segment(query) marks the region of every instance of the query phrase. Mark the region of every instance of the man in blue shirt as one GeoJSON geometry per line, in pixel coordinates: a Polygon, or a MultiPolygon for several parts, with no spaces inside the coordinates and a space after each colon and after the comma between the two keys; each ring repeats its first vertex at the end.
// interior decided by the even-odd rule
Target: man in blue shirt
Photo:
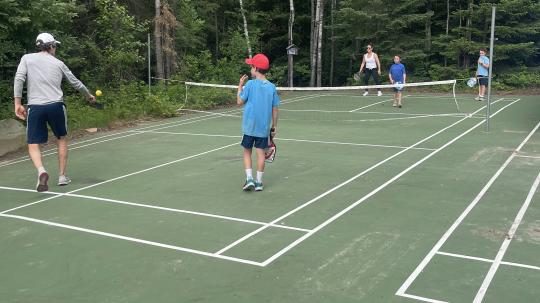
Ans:
{"type": "Polygon", "coordinates": [[[250,59],[246,59],[246,63],[251,65],[251,75],[254,79],[246,82],[249,76],[243,75],[239,81],[237,101],[237,105],[244,105],[243,119],[242,124],[243,137],[241,145],[244,147],[244,163],[246,175],[246,181],[243,187],[243,191],[262,191],[263,187],[262,178],[265,166],[265,150],[268,146],[268,138],[271,130],[274,136],[277,128],[278,112],[278,108],[280,101],[275,85],[268,81],[265,75],[270,67],[268,58],[263,54],[259,54],[250,59]],[[257,176],[255,181],[253,180],[252,169],[252,149],[255,145],[257,156],[257,176]]]}
{"type": "Polygon", "coordinates": [[[479,52],[480,56],[478,60],[478,65],[476,75],[479,85],[479,93],[475,100],[480,101],[484,101],[484,99],[486,88],[488,84],[488,79],[489,73],[488,69],[490,64],[490,60],[486,55],[486,50],[482,48],[479,52]]]}
{"type": "Polygon", "coordinates": [[[400,62],[401,58],[396,55],[393,60],[394,64],[390,68],[389,75],[389,79],[392,84],[396,85],[394,88],[394,102],[392,106],[402,108],[402,94],[403,88],[402,84],[405,84],[406,80],[406,75],[405,66],[400,62]]]}

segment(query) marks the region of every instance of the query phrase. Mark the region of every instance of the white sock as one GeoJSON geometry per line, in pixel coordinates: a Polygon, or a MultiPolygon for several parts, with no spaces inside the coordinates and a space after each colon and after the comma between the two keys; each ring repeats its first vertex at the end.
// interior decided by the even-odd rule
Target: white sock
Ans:
{"type": "Polygon", "coordinates": [[[262,183],[262,179],[263,175],[264,172],[258,171],[257,172],[257,182],[262,183]]]}
{"type": "Polygon", "coordinates": [[[252,169],[245,169],[246,177],[246,179],[251,179],[253,178],[252,173],[252,169]]]}
{"type": "Polygon", "coordinates": [[[37,168],[38,172],[38,176],[47,171],[45,169],[42,165],[41,167],[37,168]]]}

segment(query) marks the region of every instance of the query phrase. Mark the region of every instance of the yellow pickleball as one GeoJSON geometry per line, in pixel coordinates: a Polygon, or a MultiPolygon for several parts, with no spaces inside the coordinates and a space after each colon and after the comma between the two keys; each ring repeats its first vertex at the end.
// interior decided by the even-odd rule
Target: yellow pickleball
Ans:
{"type": "Polygon", "coordinates": [[[102,96],[102,91],[100,90],[96,90],[95,94],[97,95],[95,96],[99,96],[97,97],[102,96]]]}

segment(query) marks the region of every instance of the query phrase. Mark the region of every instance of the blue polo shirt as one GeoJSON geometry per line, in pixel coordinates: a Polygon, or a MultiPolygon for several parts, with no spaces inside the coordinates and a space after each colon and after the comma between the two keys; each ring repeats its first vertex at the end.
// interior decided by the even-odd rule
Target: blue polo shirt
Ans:
{"type": "Polygon", "coordinates": [[[243,113],[242,130],[245,135],[256,137],[264,138],[268,137],[270,131],[272,116],[272,108],[280,105],[280,100],[275,85],[266,80],[255,79],[247,82],[239,96],[245,103],[243,113]]]}
{"type": "MultiPolygon", "coordinates": [[[[486,78],[489,74],[488,68],[486,68],[482,65],[479,63],[478,62],[477,75],[482,76],[486,76],[486,78]]],[[[480,56],[479,61],[483,63],[484,64],[489,64],[490,62],[489,58],[488,57],[484,55],[485,56],[480,56]]]]}
{"type": "Polygon", "coordinates": [[[398,82],[403,83],[404,81],[404,75],[406,74],[405,67],[403,64],[399,63],[398,64],[394,64],[390,67],[390,71],[389,72],[395,82],[398,82]]]}

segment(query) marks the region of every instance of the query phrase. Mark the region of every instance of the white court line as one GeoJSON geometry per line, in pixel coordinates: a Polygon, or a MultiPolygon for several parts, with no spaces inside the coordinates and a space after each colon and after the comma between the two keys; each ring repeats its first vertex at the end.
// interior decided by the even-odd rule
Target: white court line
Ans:
{"type": "MultiPolygon", "coordinates": [[[[103,143],[136,135],[130,131],[124,131],[118,133],[106,135],[86,140],[75,142],[70,145],[69,150],[73,150],[94,145],[99,143],[103,143]],[[118,136],[116,137],[91,143],[75,147],[72,146],[94,141],[111,136],[118,136]],[[128,135],[119,136],[126,133],[128,135]]],[[[212,114],[189,118],[181,121],[170,122],[138,128],[135,130],[142,130],[152,128],[156,128],[153,130],[158,130],[204,121],[221,117],[212,113],[212,114]]],[[[285,100],[281,104],[286,104],[306,100],[312,98],[321,97],[326,96],[323,94],[313,94],[315,95],[301,96],[285,100]]],[[[25,156],[0,164],[0,167],[2,167],[18,163],[30,160],[30,157],[25,156]]],[[[52,148],[42,152],[42,157],[57,154],[56,148],[52,148]]],[[[229,113],[241,111],[242,107],[237,109],[229,110],[221,113],[229,113]]]]}
{"type": "Polygon", "coordinates": [[[211,257],[252,265],[263,267],[263,265],[259,262],[243,259],[221,255],[217,255],[209,252],[172,245],[151,241],[130,237],[111,233],[64,224],[43,220],[22,216],[6,214],[0,214],[0,217],[10,218],[22,220],[67,229],[112,238],[124,240],[142,244],[164,248],[195,254],[211,257]]]}
{"type": "Polygon", "coordinates": [[[503,265],[518,267],[524,268],[537,270],[540,271],[540,267],[538,266],[529,265],[525,264],[511,262],[503,261],[500,263],[503,265]]]}
{"type": "Polygon", "coordinates": [[[424,297],[408,294],[403,294],[402,297],[406,297],[412,299],[414,299],[420,301],[432,303],[449,303],[446,301],[437,300],[433,299],[424,297]]]}
{"type": "MultiPolygon", "coordinates": [[[[359,119],[353,120],[355,119],[348,119],[340,120],[338,121],[353,122],[376,122],[387,121],[406,120],[424,118],[438,117],[440,115],[431,115],[427,114],[429,115],[413,116],[406,117],[390,118],[370,119],[359,119]]],[[[470,118],[477,118],[479,117],[470,116],[472,117],[467,117],[470,118]]],[[[451,117],[454,118],[456,117],[451,117]]]]}
{"type": "Polygon", "coordinates": [[[485,118],[485,116],[466,114],[468,113],[445,113],[439,114],[425,113],[427,114],[413,113],[387,112],[365,111],[357,111],[356,114],[373,114],[390,115],[394,115],[415,116],[423,116],[427,115],[435,117],[463,117],[467,116],[470,118],[485,118]]]}
{"type": "Polygon", "coordinates": [[[221,150],[229,147],[238,145],[240,143],[236,142],[236,143],[231,144],[196,154],[178,159],[158,165],[131,173],[110,179],[97,183],[84,187],[71,191],[43,199],[10,209],[0,212],[0,214],[4,214],[9,212],[23,208],[43,202],[56,198],[84,190],[90,188],[111,182],[131,176],[146,172],[152,170],[183,161],[187,160],[207,154],[213,152],[221,150]]]}
{"type": "MultiPolygon", "coordinates": [[[[300,243],[345,214],[358,205],[362,203],[395,181],[427,160],[472,131],[482,125],[485,121],[481,121],[445,144],[413,164],[378,187],[363,197],[328,219],[286,247],[262,263],[267,265],[300,243]]],[[[509,106],[518,101],[516,101],[503,107],[491,115],[492,118],[509,106]]]]}
{"type": "MultiPolygon", "coordinates": [[[[264,222],[233,217],[213,214],[209,213],[193,211],[186,210],[152,205],[125,201],[121,200],[104,198],[92,196],[75,194],[64,193],[47,191],[41,194],[56,195],[61,195],[69,197],[79,198],[91,200],[107,202],[126,205],[147,208],[171,212],[181,213],[214,218],[258,225],[264,225],[268,222],[264,222]]],[[[10,187],[0,186],[0,190],[8,190],[15,191],[36,193],[36,191],[31,189],[18,188],[10,187]]],[[[301,228],[288,226],[284,225],[277,224],[272,226],[273,227],[292,230],[306,232],[310,230],[301,228]]]]}
{"type": "MultiPolygon", "coordinates": [[[[495,261],[491,259],[489,259],[476,257],[467,255],[450,253],[438,251],[437,254],[446,256],[464,259],[479,261],[488,263],[492,263],[495,261]]],[[[505,261],[501,261],[500,265],[507,265],[507,266],[523,268],[532,269],[540,271],[540,267],[526,264],[510,262],[505,261]]]]}
{"type": "Polygon", "coordinates": [[[423,116],[427,115],[436,116],[452,116],[463,117],[468,115],[465,113],[438,113],[440,114],[432,113],[415,113],[393,112],[369,111],[357,111],[353,112],[344,110],[317,110],[305,109],[307,110],[301,109],[280,109],[280,111],[293,112],[314,112],[319,113],[317,112],[324,113],[344,113],[365,114],[369,114],[392,115],[415,116],[423,116]]]}
{"type": "MultiPolygon", "coordinates": [[[[408,148],[403,146],[385,145],[375,144],[353,143],[347,142],[327,141],[311,140],[304,139],[282,138],[275,138],[274,141],[289,141],[294,142],[317,143],[322,144],[349,145],[353,146],[376,147],[402,149],[408,148]]],[[[155,131],[149,130],[151,131],[141,131],[147,133],[166,134],[179,135],[198,136],[217,137],[236,138],[240,138],[243,136],[237,135],[238,136],[231,135],[209,134],[198,133],[180,132],[171,132],[155,131]]],[[[431,148],[426,148],[416,147],[410,149],[421,150],[435,150],[431,148]]],[[[133,132],[140,132],[134,130],[133,132]]]]}
{"type": "MultiPolygon", "coordinates": [[[[442,101],[446,101],[445,99],[449,99],[448,101],[450,101],[454,99],[451,92],[449,92],[449,96],[437,96],[421,95],[411,94],[410,97],[414,99],[418,98],[419,99],[441,99],[442,101]]],[[[464,101],[468,100],[470,101],[474,101],[478,103],[482,103],[475,100],[473,99],[477,96],[473,96],[471,95],[470,97],[462,96],[456,96],[456,99],[459,100],[464,101]]]]}
{"type": "MultiPolygon", "coordinates": [[[[377,102],[367,105],[360,107],[356,109],[349,111],[351,112],[355,112],[362,109],[366,108],[382,103],[395,100],[392,97],[391,99],[387,99],[377,102]]],[[[409,95],[407,95],[402,97],[403,99],[409,97],[409,95]]]]}
{"type": "MultiPolygon", "coordinates": [[[[458,116],[454,115],[450,115],[444,114],[446,115],[432,114],[427,114],[423,115],[419,115],[403,117],[391,118],[382,118],[360,119],[342,119],[330,120],[328,121],[345,122],[376,122],[387,121],[404,120],[424,118],[440,117],[444,117],[457,118],[466,116],[468,115],[462,115],[458,116]]],[[[324,119],[297,119],[281,118],[280,121],[309,121],[324,121],[324,119]]],[[[468,118],[485,119],[483,117],[471,116],[468,118]]]]}
{"type": "MultiPolygon", "coordinates": [[[[279,217],[271,222],[272,225],[280,221],[304,208],[346,185],[350,183],[374,169],[392,159],[432,138],[452,127],[466,120],[468,118],[466,117],[454,123],[417,142],[405,149],[400,151],[389,157],[375,164],[363,171],[343,182],[303,204],[279,217]]],[[[258,229],[244,236],[233,242],[216,253],[222,253],[266,229],[269,226],[263,226],[258,229]]],[[[292,246],[290,245],[266,261],[268,264],[278,256],[284,253],[301,242],[294,241],[292,246]]],[[[313,230],[317,230],[329,223],[323,223],[313,230]]],[[[309,235],[314,234],[311,232],[305,235],[309,235]]],[[[482,110],[484,108],[480,108],[478,111],[482,110]]],[[[484,122],[480,122],[478,125],[482,124],[484,122]]],[[[431,152],[433,153],[438,150],[431,152]]],[[[302,237],[301,239],[306,239],[302,237]]]]}
{"type": "Polygon", "coordinates": [[[517,230],[525,214],[540,183],[540,172],[534,181],[526,198],[523,204],[515,218],[499,250],[495,258],[476,295],[472,303],[478,303],[482,302],[487,291],[496,273],[517,230]]]}
{"type": "Polygon", "coordinates": [[[483,262],[491,263],[494,261],[490,259],[489,259],[471,256],[464,255],[460,254],[449,253],[440,251],[437,251],[436,254],[441,255],[458,258],[471,260],[483,262]]]}
{"type": "Polygon", "coordinates": [[[239,115],[234,115],[225,113],[215,112],[192,109],[184,108],[180,108],[176,111],[183,111],[187,112],[200,113],[212,115],[216,115],[224,117],[241,118],[243,117],[239,115]]]}
{"type": "MultiPolygon", "coordinates": [[[[516,155],[537,130],[540,125],[539,122],[528,135],[524,139],[515,150],[500,167],[484,186],[478,194],[466,208],[438,241],[406,280],[397,291],[395,295],[403,295],[414,281],[444,244],[446,241],[477,204],[510,163],[516,155]]],[[[508,106],[520,100],[519,98],[518,100],[505,106],[508,106]]]]}
{"type": "Polygon", "coordinates": [[[520,155],[516,155],[516,157],[523,158],[529,158],[536,159],[540,159],[540,156],[534,156],[520,155]]]}

